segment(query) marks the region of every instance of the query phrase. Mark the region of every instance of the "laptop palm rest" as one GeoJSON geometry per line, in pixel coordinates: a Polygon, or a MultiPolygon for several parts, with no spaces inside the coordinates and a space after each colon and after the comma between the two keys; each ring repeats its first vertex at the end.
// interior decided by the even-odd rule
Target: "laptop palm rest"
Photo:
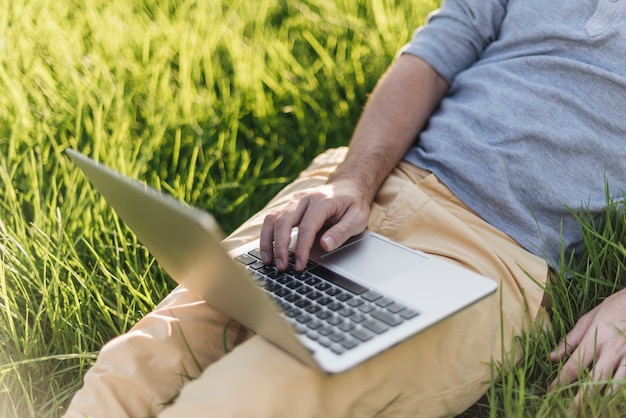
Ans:
{"type": "Polygon", "coordinates": [[[396,245],[381,237],[370,235],[360,235],[358,238],[334,251],[324,254],[317,253],[318,260],[323,264],[350,277],[357,277],[368,283],[378,284],[398,276],[404,272],[417,266],[428,259],[412,251],[408,250],[403,247],[396,245]]]}

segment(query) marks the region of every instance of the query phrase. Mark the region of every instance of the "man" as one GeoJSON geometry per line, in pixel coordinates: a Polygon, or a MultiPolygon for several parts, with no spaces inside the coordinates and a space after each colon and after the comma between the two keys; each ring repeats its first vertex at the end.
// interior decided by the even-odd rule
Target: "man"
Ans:
{"type": "MultiPolygon", "coordinates": [[[[448,0],[415,36],[376,87],[356,128],[348,150],[329,150],[259,213],[224,242],[231,248],[260,236],[263,261],[285,269],[291,228],[299,227],[295,267],[302,268],[318,231],[327,228],[319,240],[324,250],[331,250],[367,227],[404,244],[446,258],[500,281],[500,292],[345,373],[329,377],[313,371],[179,287],[132,330],[105,346],[69,409],[68,416],[246,416],[270,417],[347,416],[444,416],[458,414],[483,395],[491,372],[489,362],[516,353],[511,338],[542,313],[542,291],[533,281],[546,282],[549,264],[557,266],[561,240],[568,255],[580,241],[579,230],[568,209],[582,205],[599,214],[605,203],[605,180],[613,190],[623,190],[626,183],[626,71],[621,54],[626,48],[626,3],[621,0],[566,1],[520,0],[448,0]],[[170,406],[163,405],[175,397],[182,385],[181,393],[170,406]],[[185,374],[197,378],[188,383],[185,374]]],[[[595,365],[592,372],[597,379],[625,379],[626,344],[622,332],[626,292],[619,291],[581,319],[562,344],[555,348],[554,360],[570,356],[557,383],[577,378],[578,369],[595,365]]]]}

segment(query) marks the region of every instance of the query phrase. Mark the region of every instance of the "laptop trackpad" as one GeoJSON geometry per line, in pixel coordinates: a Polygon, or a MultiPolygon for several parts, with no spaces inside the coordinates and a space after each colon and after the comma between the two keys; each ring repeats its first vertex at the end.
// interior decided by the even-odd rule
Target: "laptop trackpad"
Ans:
{"type": "Polygon", "coordinates": [[[378,237],[367,235],[362,238],[349,243],[334,251],[321,256],[323,264],[334,267],[348,276],[356,277],[371,283],[379,283],[391,279],[423,262],[426,258],[410,250],[378,237]]]}

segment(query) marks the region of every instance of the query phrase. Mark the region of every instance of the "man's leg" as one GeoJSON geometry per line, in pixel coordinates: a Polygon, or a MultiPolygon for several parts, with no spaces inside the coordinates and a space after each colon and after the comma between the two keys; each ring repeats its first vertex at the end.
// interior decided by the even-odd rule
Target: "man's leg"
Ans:
{"type": "Polygon", "coordinates": [[[492,376],[491,362],[513,351],[513,335],[520,332],[539,311],[542,293],[527,275],[531,275],[542,281],[546,279],[547,269],[544,261],[523,250],[508,237],[488,225],[468,209],[433,176],[403,162],[379,192],[372,214],[369,227],[395,240],[416,248],[424,249],[501,281],[499,292],[386,352],[347,372],[331,376],[320,373],[304,365],[260,337],[251,338],[205,370],[201,377],[187,385],[174,405],[164,410],[160,417],[195,416],[199,415],[229,417],[239,416],[276,417],[452,416],[472,405],[485,391],[492,376]]]}

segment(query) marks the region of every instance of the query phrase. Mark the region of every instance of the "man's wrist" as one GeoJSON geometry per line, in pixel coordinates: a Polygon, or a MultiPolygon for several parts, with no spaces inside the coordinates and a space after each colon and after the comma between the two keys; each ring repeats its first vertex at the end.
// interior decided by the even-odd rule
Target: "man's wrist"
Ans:
{"type": "Polygon", "coordinates": [[[327,181],[327,184],[338,184],[343,183],[348,184],[350,188],[357,191],[364,201],[371,203],[378,189],[379,185],[373,178],[370,173],[364,173],[357,169],[352,169],[340,166],[337,170],[330,175],[327,181]]]}

